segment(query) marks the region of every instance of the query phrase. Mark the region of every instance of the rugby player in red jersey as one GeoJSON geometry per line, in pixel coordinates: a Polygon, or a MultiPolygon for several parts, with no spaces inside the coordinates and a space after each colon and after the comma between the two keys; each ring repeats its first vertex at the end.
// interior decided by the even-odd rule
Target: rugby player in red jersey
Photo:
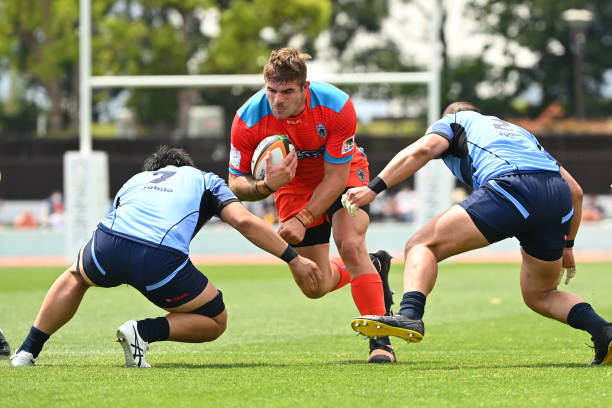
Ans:
{"type": "MultiPolygon", "coordinates": [[[[349,283],[354,301],[361,314],[388,314],[392,301],[388,281],[388,274],[391,256],[383,250],[369,256],[364,238],[369,224],[368,208],[361,208],[354,218],[341,205],[341,197],[348,187],[367,185],[369,181],[368,161],[363,151],[355,144],[356,113],[348,95],[334,86],[324,83],[306,81],[307,71],[305,61],[311,57],[289,47],[272,52],[264,68],[265,87],[250,98],[236,113],[232,126],[229,171],[229,186],[239,199],[249,201],[261,200],[274,193],[275,202],[280,221],[279,234],[303,256],[315,262],[323,272],[324,278],[316,289],[299,286],[304,294],[311,298],[318,298],[349,283]],[[261,140],[270,135],[285,135],[296,148],[277,166],[268,159],[264,179],[257,181],[251,176],[250,165],[254,150],[261,140]],[[329,259],[329,241],[332,233],[340,256],[329,259]]],[[[388,337],[370,340],[370,362],[396,362],[395,356],[388,337]]]]}

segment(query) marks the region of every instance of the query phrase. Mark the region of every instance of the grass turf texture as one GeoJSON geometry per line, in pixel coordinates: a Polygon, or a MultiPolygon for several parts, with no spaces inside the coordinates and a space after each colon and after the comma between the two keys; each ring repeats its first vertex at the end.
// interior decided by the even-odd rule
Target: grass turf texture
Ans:
{"type": "MultiPolygon", "coordinates": [[[[213,266],[201,268],[224,294],[229,315],[228,330],[219,340],[208,344],[154,343],[147,357],[154,369],[124,369],[122,348],[114,342],[114,330],[126,320],[164,315],[133,289],[126,286],[110,289],[91,288],[74,318],[48,341],[34,368],[13,369],[6,360],[0,360],[0,407],[112,406],[218,406],[237,407],[266,406],[381,406],[455,407],[460,406],[533,406],[612,407],[612,366],[587,367],[594,354],[584,343],[591,343],[587,334],[534,314],[522,304],[518,282],[518,264],[461,264],[443,263],[436,288],[429,297],[425,317],[426,335],[419,345],[394,340],[399,363],[394,365],[367,365],[368,342],[354,335],[348,323],[357,313],[347,287],[315,301],[302,297],[285,266],[213,266]]],[[[0,325],[14,350],[26,335],[50,284],[62,270],[57,268],[0,268],[0,325]]],[[[582,264],[568,287],[592,303],[599,313],[612,320],[612,264],[582,264]]],[[[399,304],[401,288],[401,265],[393,265],[390,277],[399,304]]]]}

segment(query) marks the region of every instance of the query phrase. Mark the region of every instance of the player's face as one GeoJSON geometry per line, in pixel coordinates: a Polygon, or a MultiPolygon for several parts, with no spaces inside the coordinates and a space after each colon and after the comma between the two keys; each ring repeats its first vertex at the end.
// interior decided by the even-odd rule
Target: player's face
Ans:
{"type": "Polygon", "coordinates": [[[272,110],[273,115],[278,119],[286,119],[286,118],[299,115],[305,109],[305,91],[309,83],[305,82],[303,86],[300,86],[297,81],[292,81],[281,83],[266,81],[266,94],[272,110]]]}

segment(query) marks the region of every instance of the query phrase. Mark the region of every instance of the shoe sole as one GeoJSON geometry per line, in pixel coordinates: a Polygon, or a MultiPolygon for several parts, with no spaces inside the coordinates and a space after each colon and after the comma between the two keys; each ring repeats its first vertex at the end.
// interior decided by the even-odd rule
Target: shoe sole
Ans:
{"type": "Polygon", "coordinates": [[[116,333],[117,338],[116,342],[117,341],[121,346],[124,352],[125,360],[125,366],[127,367],[138,368],[138,366],[133,358],[131,348],[126,339],[126,336],[118,329],[116,333]]]}
{"type": "Polygon", "coordinates": [[[375,339],[386,336],[391,336],[398,337],[408,342],[417,343],[421,341],[423,337],[422,333],[408,329],[399,328],[382,323],[366,319],[362,319],[358,318],[351,321],[351,327],[356,331],[367,337],[375,339]]]}

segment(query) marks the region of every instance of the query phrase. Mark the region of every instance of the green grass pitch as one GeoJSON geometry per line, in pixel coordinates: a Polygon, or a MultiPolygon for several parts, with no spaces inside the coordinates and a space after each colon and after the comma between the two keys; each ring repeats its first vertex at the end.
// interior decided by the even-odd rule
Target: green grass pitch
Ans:
{"type": "MultiPolygon", "coordinates": [[[[49,339],[34,368],[13,369],[6,360],[0,360],[0,407],[60,407],[73,406],[102,407],[185,407],[189,406],[230,407],[272,406],[277,407],[436,407],[479,406],[612,407],[612,366],[587,367],[593,356],[589,335],[529,311],[520,298],[518,264],[441,264],[437,288],[429,295],[425,317],[426,335],[420,344],[408,344],[397,339],[394,343],[399,363],[394,365],[367,365],[368,343],[350,329],[349,320],[357,315],[348,286],[315,301],[302,296],[284,265],[208,266],[200,268],[223,292],[229,315],[228,330],[215,342],[202,344],[154,343],[146,359],[154,366],[150,370],[124,368],[121,347],[113,341],[116,328],[126,320],[164,315],[131,287],[89,290],[75,318],[49,339]]],[[[0,325],[14,349],[26,335],[49,285],[63,269],[59,268],[0,268],[0,325]]],[[[577,276],[567,287],[587,299],[601,315],[612,321],[612,263],[589,263],[580,265],[577,276]]],[[[398,304],[401,297],[401,265],[393,264],[391,278],[398,304]]]]}

